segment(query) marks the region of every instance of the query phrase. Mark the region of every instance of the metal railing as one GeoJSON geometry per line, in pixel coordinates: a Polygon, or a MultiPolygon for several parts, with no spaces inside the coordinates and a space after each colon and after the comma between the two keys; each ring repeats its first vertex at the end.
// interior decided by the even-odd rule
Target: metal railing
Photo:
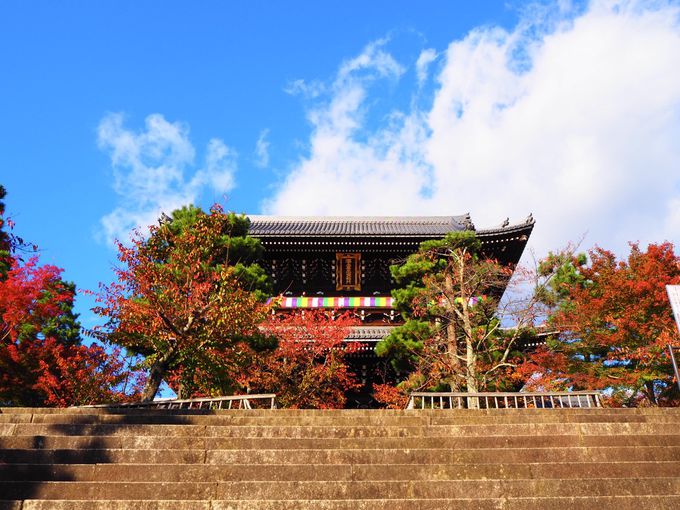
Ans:
{"type": "Polygon", "coordinates": [[[138,408],[153,409],[202,409],[207,410],[230,409],[276,408],[276,394],[249,394],[245,395],[240,395],[209,398],[186,399],[182,400],[176,399],[160,399],[148,402],[91,405],[81,407],[90,407],[116,409],[134,409],[138,408]]]}
{"type": "Polygon", "coordinates": [[[417,392],[411,393],[406,409],[493,409],[514,408],[518,409],[535,408],[602,408],[602,402],[600,393],[596,391],[575,391],[573,392],[479,392],[475,393],[459,392],[417,392]]]}

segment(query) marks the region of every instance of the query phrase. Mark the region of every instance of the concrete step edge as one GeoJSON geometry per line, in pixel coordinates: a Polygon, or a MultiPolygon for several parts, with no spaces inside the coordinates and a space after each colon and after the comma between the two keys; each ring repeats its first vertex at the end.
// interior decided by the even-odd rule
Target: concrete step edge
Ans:
{"type": "Polygon", "coordinates": [[[636,478],[614,480],[608,479],[573,480],[569,479],[536,480],[530,479],[505,480],[501,479],[431,481],[426,485],[419,482],[410,481],[406,484],[400,481],[356,482],[340,481],[336,482],[312,481],[269,482],[265,485],[260,482],[167,482],[158,483],[138,482],[66,482],[19,483],[0,482],[0,488],[4,494],[20,498],[23,492],[34,495],[40,494],[46,499],[82,500],[111,499],[155,499],[155,495],[165,495],[167,499],[192,499],[196,500],[213,499],[235,499],[250,500],[283,499],[318,499],[340,501],[350,501],[354,499],[390,499],[382,494],[391,495],[395,499],[406,499],[463,498],[470,494],[486,494],[487,498],[502,499],[514,498],[552,497],[556,493],[562,496],[566,490],[571,491],[570,497],[611,496],[621,495],[640,496],[680,496],[680,477],[660,477],[641,484],[636,478]]]}
{"type": "Polygon", "coordinates": [[[620,462],[545,462],[480,464],[476,463],[405,463],[312,464],[306,463],[284,464],[193,464],[189,465],[162,463],[156,464],[115,463],[109,464],[47,464],[23,463],[0,465],[0,482],[25,482],[60,481],[81,482],[114,481],[120,483],[144,479],[145,483],[184,482],[199,480],[206,482],[224,482],[235,481],[267,483],[271,481],[338,481],[399,482],[406,483],[416,480],[421,483],[451,480],[484,480],[496,477],[503,480],[529,479],[536,480],[558,479],[589,480],[595,473],[599,479],[616,480],[633,478],[640,479],[680,477],[680,461],[624,461],[620,462]]]}
{"type": "MultiPolygon", "coordinates": [[[[480,450],[487,452],[489,450],[518,452],[523,451],[556,451],[555,446],[521,447],[512,447],[466,448],[433,446],[431,447],[396,447],[386,448],[382,447],[370,448],[361,447],[351,448],[307,448],[303,450],[308,453],[321,452],[342,452],[346,451],[355,452],[437,451],[456,452],[476,452],[480,450]]],[[[558,447],[559,450],[584,451],[595,450],[638,449],[658,451],[671,449],[680,452],[680,445],[605,445],[601,446],[579,445],[558,447]]],[[[19,448],[3,448],[0,452],[9,452],[18,451],[43,453],[48,452],[77,452],[100,451],[147,451],[144,448],[19,448]]],[[[284,449],[280,448],[214,448],[207,451],[214,452],[247,453],[260,452],[296,452],[301,450],[297,448],[284,449]]],[[[155,448],[154,451],[166,451],[189,452],[205,451],[205,448],[155,448]]]]}
{"type": "Polygon", "coordinates": [[[471,499],[467,498],[445,499],[420,499],[416,501],[409,499],[379,499],[344,501],[312,500],[162,500],[155,501],[135,500],[71,501],[67,500],[31,500],[12,502],[0,502],[0,510],[195,510],[390,510],[411,510],[415,507],[421,510],[440,510],[446,508],[453,508],[468,510],[543,510],[547,508],[554,510],[590,510],[594,508],[610,508],[618,510],[676,510],[680,505],[680,496],[610,496],[598,497],[594,496],[587,498],[571,498],[567,497],[551,498],[519,498],[497,499],[489,498],[471,499]]]}

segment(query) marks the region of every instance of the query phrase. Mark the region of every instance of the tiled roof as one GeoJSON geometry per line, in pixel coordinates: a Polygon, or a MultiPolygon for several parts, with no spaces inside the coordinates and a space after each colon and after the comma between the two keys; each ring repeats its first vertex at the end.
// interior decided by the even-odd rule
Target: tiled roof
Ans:
{"type": "Polygon", "coordinates": [[[509,220],[505,220],[505,222],[499,226],[477,230],[476,232],[478,236],[483,237],[498,234],[502,234],[506,235],[513,232],[532,231],[535,224],[535,221],[532,214],[530,214],[522,223],[510,225],[509,220]]]}
{"type": "Polygon", "coordinates": [[[349,333],[345,340],[350,341],[374,341],[376,342],[381,340],[391,333],[395,326],[356,326],[351,328],[349,333]]]}
{"type": "Polygon", "coordinates": [[[257,237],[278,236],[302,236],[306,237],[319,236],[386,236],[390,237],[409,236],[441,236],[451,232],[474,228],[468,215],[455,216],[389,217],[376,216],[372,217],[347,216],[339,217],[326,216],[312,217],[296,217],[251,215],[250,235],[257,237]]]}

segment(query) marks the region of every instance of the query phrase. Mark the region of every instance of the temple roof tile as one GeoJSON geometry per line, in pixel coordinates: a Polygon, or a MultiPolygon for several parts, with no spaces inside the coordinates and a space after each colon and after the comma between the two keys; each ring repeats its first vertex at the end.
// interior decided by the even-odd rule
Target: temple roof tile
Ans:
{"type": "Polygon", "coordinates": [[[301,216],[297,217],[250,215],[251,222],[250,234],[256,237],[271,236],[302,236],[307,237],[320,236],[383,236],[387,237],[436,236],[442,236],[451,232],[466,230],[474,230],[474,226],[470,220],[470,216],[466,214],[457,216],[398,216],[394,217],[382,216],[301,216]]]}

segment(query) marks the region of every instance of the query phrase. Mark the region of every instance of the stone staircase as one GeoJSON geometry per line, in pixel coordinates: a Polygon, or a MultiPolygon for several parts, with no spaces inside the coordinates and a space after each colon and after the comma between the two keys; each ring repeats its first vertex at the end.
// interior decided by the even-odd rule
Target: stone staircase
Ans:
{"type": "Polygon", "coordinates": [[[251,509],[359,509],[382,510],[423,509],[628,509],[643,510],[680,508],[680,409],[570,409],[430,410],[390,411],[362,410],[326,411],[266,410],[201,411],[2,408],[0,416],[0,508],[27,509],[251,509]]]}

